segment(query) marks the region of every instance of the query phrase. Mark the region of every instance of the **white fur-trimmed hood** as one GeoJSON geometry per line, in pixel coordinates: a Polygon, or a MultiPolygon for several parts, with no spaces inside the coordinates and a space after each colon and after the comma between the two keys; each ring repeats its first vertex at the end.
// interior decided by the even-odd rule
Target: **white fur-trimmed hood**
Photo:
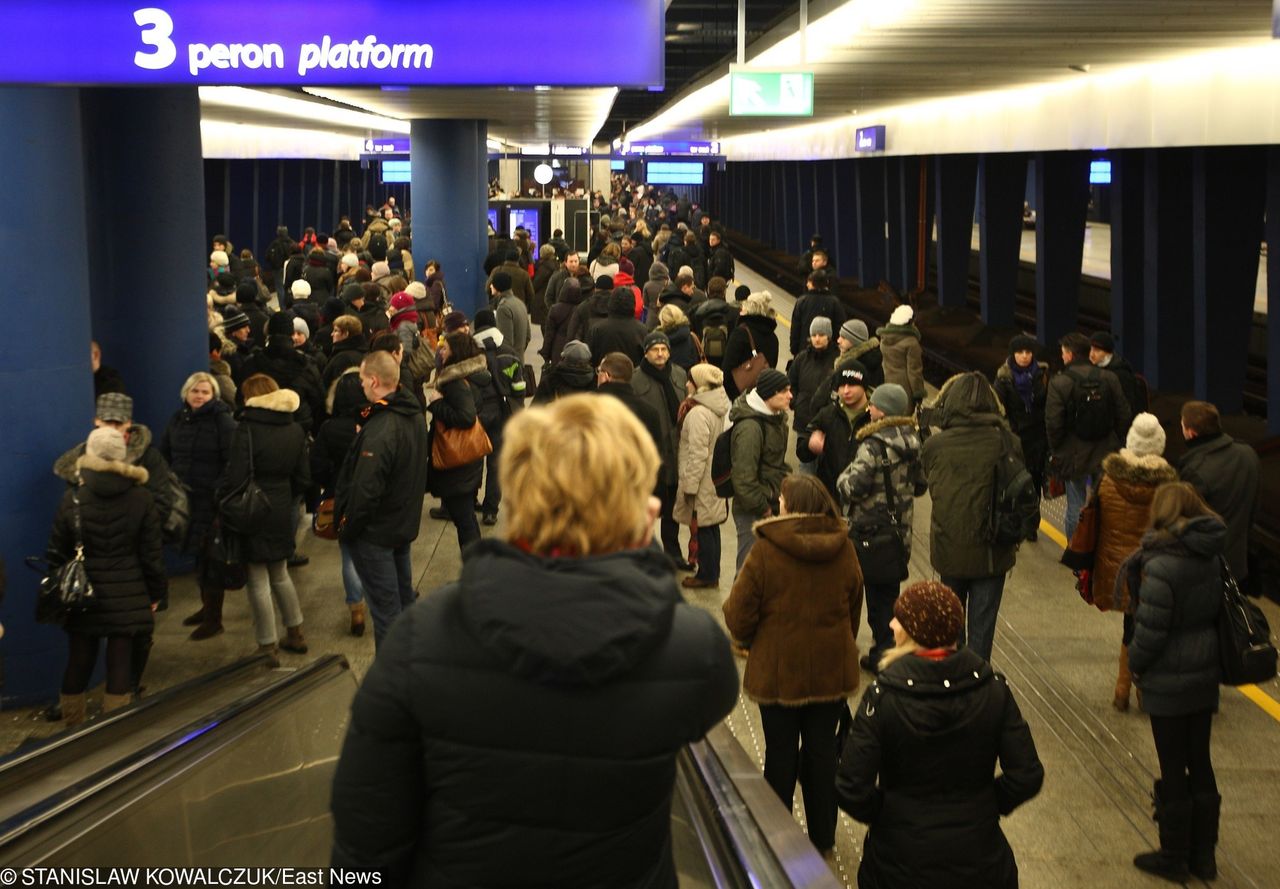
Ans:
{"type": "Polygon", "coordinates": [[[297,393],[289,389],[280,389],[260,396],[245,399],[245,408],[253,407],[290,414],[298,411],[300,404],[300,398],[297,393]]]}
{"type": "Polygon", "coordinates": [[[146,485],[149,480],[149,473],[145,468],[120,461],[108,460],[85,454],[77,459],[75,464],[77,472],[87,470],[118,475],[134,481],[140,485],[146,485]]]}

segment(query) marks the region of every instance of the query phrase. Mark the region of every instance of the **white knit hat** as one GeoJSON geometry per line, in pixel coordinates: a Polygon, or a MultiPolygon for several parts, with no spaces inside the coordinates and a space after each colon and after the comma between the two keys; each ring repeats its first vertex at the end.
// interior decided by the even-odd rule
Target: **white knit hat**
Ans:
{"type": "Polygon", "coordinates": [[[293,317],[293,329],[295,333],[301,333],[304,337],[309,338],[311,333],[307,323],[303,318],[297,317],[293,317]]]}
{"type": "Polygon", "coordinates": [[[354,253],[346,253],[341,257],[340,262],[341,265],[347,268],[358,268],[359,264],[359,259],[354,253]]]}
{"type": "Polygon", "coordinates": [[[117,428],[104,426],[94,429],[87,438],[85,453],[89,456],[105,460],[116,461],[124,461],[127,453],[127,447],[122,433],[117,428]]]}
{"type": "Polygon", "coordinates": [[[902,326],[910,324],[914,316],[914,312],[911,306],[907,305],[899,305],[891,314],[889,321],[890,325],[902,326]]]}
{"type": "Polygon", "coordinates": [[[416,299],[415,300],[426,298],[427,293],[425,285],[419,281],[409,282],[404,291],[416,299]]]}
{"type": "Polygon", "coordinates": [[[1143,412],[1134,417],[1126,439],[1126,449],[1136,456],[1162,456],[1166,445],[1166,435],[1158,420],[1153,414],[1143,412]]]}
{"type": "Polygon", "coordinates": [[[229,266],[229,259],[227,253],[221,250],[215,250],[210,253],[210,262],[215,264],[220,267],[229,266]]]}
{"type": "Polygon", "coordinates": [[[291,286],[291,292],[294,298],[299,299],[304,299],[309,298],[312,292],[311,285],[306,280],[298,279],[293,282],[291,286]]]}

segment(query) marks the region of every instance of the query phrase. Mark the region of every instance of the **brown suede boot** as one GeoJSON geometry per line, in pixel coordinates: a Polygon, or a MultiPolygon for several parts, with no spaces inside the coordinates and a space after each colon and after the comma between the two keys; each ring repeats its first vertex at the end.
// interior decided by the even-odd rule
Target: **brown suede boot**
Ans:
{"type": "Polygon", "coordinates": [[[259,644],[257,654],[264,654],[268,656],[268,665],[273,668],[277,668],[281,666],[279,659],[279,649],[277,645],[273,644],[259,644]]]}
{"type": "Polygon", "coordinates": [[[222,609],[225,591],[221,589],[201,588],[201,597],[203,606],[201,610],[202,621],[190,635],[190,639],[196,641],[207,639],[222,633],[224,629],[222,623],[222,609]]]}
{"type": "Polygon", "coordinates": [[[1127,646],[1122,645],[1119,662],[1119,671],[1114,692],[1113,707],[1119,712],[1127,712],[1129,708],[1129,701],[1132,679],[1129,667],[1129,655],[1127,646]]]}
{"type": "Polygon", "coordinates": [[[303,635],[301,625],[297,626],[287,628],[287,634],[285,639],[281,641],[279,647],[285,651],[297,654],[307,654],[308,648],[303,635]]]}
{"type": "Polygon", "coordinates": [[[66,728],[73,728],[83,723],[86,717],[86,696],[84,692],[70,695],[60,694],[59,703],[62,714],[62,720],[66,728]]]}
{"type": "Polygon", "coordinates": [[[365,629],[365,606],[363,602],[358,602],[350,604],[350,635],[359,637],[364,635],[365,629]]]}
{"type": "Polygon", "coordinates": [[[120,709],[128,705],[132,702],[132,695],[128,694],[120,694],[104,693],[102,711],[104,715],[120,709]]]}

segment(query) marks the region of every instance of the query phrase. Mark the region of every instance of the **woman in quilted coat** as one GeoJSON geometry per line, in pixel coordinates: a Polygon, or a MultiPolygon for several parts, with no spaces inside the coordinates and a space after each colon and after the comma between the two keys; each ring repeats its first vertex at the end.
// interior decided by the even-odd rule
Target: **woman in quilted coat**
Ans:
{"type": "Polygon", "coordinates": [[[678,522],[692,527],[696,515],[698,555],[696,573],[681,582],[685,588],[709,588],[719,586],[721,548],[720,527],[728,518],[727,500],[716,493],[711,470],[712,458],[716,440],[725,427],[725,417],[731,405],[724,388],[724,373],[718,368],[706,362],[693,365],[688,385],[690,397],[681,407],[678,459],[678,484],[672,517],[678,522]]]}

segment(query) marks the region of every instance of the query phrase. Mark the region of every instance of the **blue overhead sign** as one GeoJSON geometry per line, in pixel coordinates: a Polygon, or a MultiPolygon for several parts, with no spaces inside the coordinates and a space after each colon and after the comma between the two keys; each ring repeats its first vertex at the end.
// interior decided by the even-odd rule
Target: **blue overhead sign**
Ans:
{"type": "Polygon", "coordinates": [[[621,148],[620,153],[625,156],[674,156],[678,155],[699,156],[714,156],[720,153],[720,143],[716,141],[637,141],[624,143],[621,148]]]}
{"type": "Polygon", "coordinates": [[[886,141],[886,127],[882,125],[858,128],[855,134],[855,151],[860,152],[885,151],[886,141]]]}
{"type": "MultiPolygon", "coordinates": [[[[516,86],[613,86],[639,88],[663,85],[664,0],[611,0],[606,9],[611,32],[628,35],[626,53],[586,53],[514,49],[495,42],[492,23],[527,19],[529,5],[521,0],[487,0],[482,4],[458,0],[349,0],[338,5],[342,13],[330,15],[314,0],[275,0],[271,2],[164,0],[153,6],[145,0],[4,0],[4,51],[0,56],[0,83],[81,84],[516,86]]],[[[545,21],[591,21],[601,16],[601,5],[591,0],[543,0],[537,11],[545,21]]]]}

